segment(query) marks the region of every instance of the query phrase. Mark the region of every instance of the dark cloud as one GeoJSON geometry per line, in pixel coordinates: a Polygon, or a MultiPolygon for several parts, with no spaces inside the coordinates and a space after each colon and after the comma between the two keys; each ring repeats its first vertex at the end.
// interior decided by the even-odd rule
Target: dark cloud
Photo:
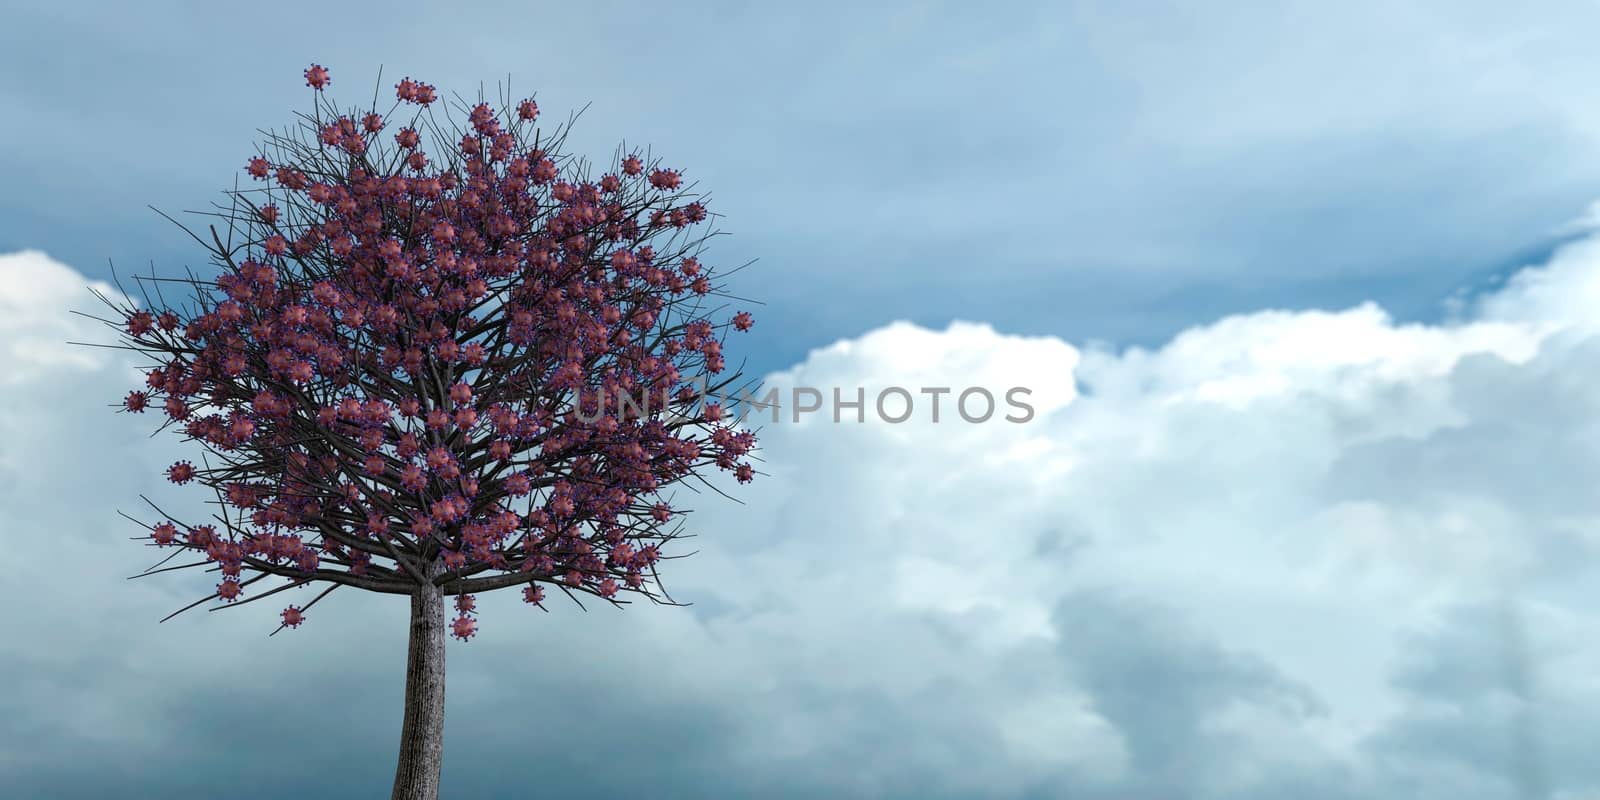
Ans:
{"type": "Polygon", "coordinates": [[[0,123],[0,251],[41,245],[98,276],[110,259],[125,269],[201,267],[188,237],[148,210],[203,209],[234,181],[258,129],[282,126],[310,93],[297,75],[312,60],[332,65],[336,96],[353,103],[411,73],[472,95],[509,75],[514,90],[537,91],[551,120],[590,103],[571,141],[580,152],[607,157],[620,139],[651,146],[714,192],[713,208],[729,214],[714,257],[729,264],[764,260],[734,284],[741,294],[774,302],[754,334],[762,371],[792,364],[817,342],[855,335],[893,317],[939,327],[953,318],[1005,319],[1026,332],[1154,345],[1198,321],[1263,307],[1334,308],[1373,298],[1405,318],[1437,319],[1441,294],[1549,239],[1600,187],[1586,77],[1593,71],[1590,6],[1564,1],[1557,15],[1509,15],[1495,3],[1349,4],[1284,11],[1269,3],[1200,12],[1174,2],[1123,8],[1092,3],[888,6],[831,1],[749,12],[718,1],[640,9],[636,4],[588,3],[532,12],[522,3],[492,3],[475,15],[428,4],[400,4],[376,18],[357,5],[293,2],[276,5],[278,19],[308,21],[290,45],[248,8],[151,2],[70,16],[47,4],[19,3],[0,41],[0,98],[11,111],[0,123]]]}

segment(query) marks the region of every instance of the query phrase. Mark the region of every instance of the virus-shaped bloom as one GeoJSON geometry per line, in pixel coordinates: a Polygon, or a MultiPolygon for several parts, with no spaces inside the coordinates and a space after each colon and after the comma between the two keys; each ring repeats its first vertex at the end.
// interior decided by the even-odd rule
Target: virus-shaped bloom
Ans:
{"type": "Polygon", "coordinates": [[[304,73],[307,85],[319,91],[320,91],[331,82],[328,70],[323,66],[316,64],[312,64],[304,73]]]}
{"type": "Polygon", "coordinates": [[[150,331],[154,326],[155,319],[154,315],[147,311],[139,311],[130,316],[127,322],[127,330],[134,336],[142,336],[150,331]]]}
{"type": "Polygon", "coordinates": [[[152,527],[152,538],[158,546],[167,546],[174,542],[176,535],[176,528],[171,522],[161,522],[152,527]]]}
{"type": "Polygon", "coordinates": [[[413,81],[408,77],[397,84],[397,98],[405,102],[426,106],[432,103],[436,99],[435,86],[413,81]]]}
{"type": "Polygon", "coordinates": [[[676,170],[664,169],[657,169],[650,174],[649,181],[651,185],[659,189],[667,190],[676,189],[681,183],[681,176],[676,170]]]}
{"type": "Polygon", "coordinates": [[[412,464],[407,466],[402,470],[400,482],[403,488],[412,493],[419,494],[427,487],[428,479],[420,466],[412,464]]]}

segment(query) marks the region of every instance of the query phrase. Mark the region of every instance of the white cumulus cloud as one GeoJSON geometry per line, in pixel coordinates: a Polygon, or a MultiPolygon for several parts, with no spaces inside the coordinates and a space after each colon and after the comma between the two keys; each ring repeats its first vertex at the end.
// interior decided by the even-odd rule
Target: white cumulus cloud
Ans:
{"type": "MultiPolygon", "coordinates": [[[[941,331],[898,322],[818,350],[765,385],[866,391],[866,421],[832,421],[831,397],[800,423],[760,421],[764,476],[734,491],[742,506],[708,493],[692,501],[697,553],[663,572],[669,589],[692,608],[530,612],[511,595],[482,598],[482,635],[452,649],[446,782],[492,788],[484,774],[511,757],[618,792],[672,782],[685,795],[832,797],[1504,797],[1549,788],[1571,798],[1600,792],[1600,770],[1582,745],[1600,731],[1600,639],[1593,616],[1600,470],[1600,347],[1590,313],[1600,302],[1600,246],[1589,240],[1561,251],[1447,325],[1399,324],[1372,303],[1338,311],[1248,313],[1188,330],[1156,350],[1081,348],[1055,338],[1009,336],[1002,324],[956,323],[941,331]],[[967,423],[946,403],[936,424],[924,409],[900,425],[878,419],[871,402],[884,386],[1030,388],[1031,420],[967,423]],[[629,770],[602,770],[596,747],[629,753],[629,770]]],[[[83,276],[37,252],[0,256],[0,348],[8,378],[0,540],[9,564],[0,599],[37,611],[0,622],[0,679],[27,692],[5,696],[0,733],[26,757],[0,761],[13,780],[38,785],[87,750],[166,793],[211,794],[160,776],[192,728],[230,732],[208,753],[219,771],[247,766],[294,721],[351,733],[307,757],[316,767],[383,781],[398,713],[404,608],[383,598],[331,596],[304,629],[266,640],[274,609],[262,606],[154,624],[205,585],[204,577],[122,581],[149,561],[114,508],[140,514],[140,491],[198,511],[201,498],[161,483],[158,471],[183,449],[108,408],[137,378],[120,356],[68,354],[60,340],[106,341],[108,332],[65,311],[94,309],[83,276]]]]}

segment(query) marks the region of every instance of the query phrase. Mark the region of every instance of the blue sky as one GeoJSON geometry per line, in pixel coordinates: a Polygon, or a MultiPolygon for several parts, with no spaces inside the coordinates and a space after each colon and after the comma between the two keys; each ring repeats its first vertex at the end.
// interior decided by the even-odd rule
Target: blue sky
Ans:
{"type": "Polygon", "coordinates": [[[589,104],[573,138],[575,149],[602,158],[621,140],[650,145],[708,188],[725,217],[722,255],[729,264],[761,257],[749,294],[774,301],[756,340],[758,369],[786,366],[816,344],[862,333],[890,317],[940,326],[952,319],[1004,320],[1015,330],[1152,346],[1195,322],[1257,308],[1340,308],[1371,298],[1404,319],[1435,319],[1442,296],[1535,256],[1593,199],[1600,177],[1584,31],[1600,14],[1583,3],[1535,16],[1488,4],[1229,4],[1201,13],[1185,4],[808,3],[794,6],[682,3],[478,4],[470,15],[435,4],[274,4],[270,14],[247,6],[157,3],[85,5],[19,2],[5,31],[1,167],[12,189],[0,196],[0,250],[42,247],[92,276],[106,276],[107,264],[175,270],[194,260],[187,237],[153,213],[203,207],[235,179],[259,128],[283,125],[309,98],[297,72],[314,59],[334,68],[340,97],[356,99],[409,73],[466,94],[505,79],[538,95],[553,119],[589,104]]]}
{"type": "Polygon", "coordinates": [[[507,79],[555,120],[586,104],[571,149],[603,160],[620,141],[647,146],[709,191],[725,231],[710,256],[727,267],[758,257],[733,288],[766,303],[734,357],[777,383],[1035,386],[1044,413],[1026,426],[777,426],[764,438],[768,472],[737,505],[704,497],[698,554],[666,581],[693,609],[528,613],[509,600],[484,599],[484,634],[451,650],[446,796],[520,796],[531,787],[605,797],[1546,798],[1600,798],[1600,771],[1578,745],[1600,733],[1594,563],[1600,349],[1591,339],[1600,275],[1591,204],[1600,199],[1600,107],[1592,42],[1600,6],[1552,1],[1535,12],[1498,3],[637,3],[319,4],[35,3],[10,2],[0,34],[0,315],[0,540],[21,569],[2,577],[0,777],[33,797],[95,797],[133,785],[153,797],[385,797],[398,728],[404,626],[386,598],[332,597],[302,630],[266,640],[272,609],[189,615],[157,627],[205,581],[122,582],[146,563],[117,509],[138,514],[140,492],[201,506],[157,473],[188,450],[105,409],[139,380],[125,363],[58,344],[106,336],[65,313],[95,307],[83,285],[141,269],[174,276],[204,256],[155,212],[203,208],[238,176],[260,128],[284,125],[311,97],[298,74],[313,60],[332,68],[334,97],[354,101],[409,74],[463,94],[507,79]],[[1511,631],[1527,638],[1530,678],[1509,667],[1511,631]]]}

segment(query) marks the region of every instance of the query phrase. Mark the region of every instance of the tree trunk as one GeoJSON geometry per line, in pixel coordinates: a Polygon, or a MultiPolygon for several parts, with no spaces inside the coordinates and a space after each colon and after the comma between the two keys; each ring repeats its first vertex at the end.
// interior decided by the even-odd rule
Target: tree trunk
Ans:
{"type": "Polygon", "coordinates": [[[445,683],[445,624],[443,594],[441,588],[431,584],[419,586],[412,596],[404,714],[399,755],[391,800],[438,800],[442,759],[445,683]]]}

